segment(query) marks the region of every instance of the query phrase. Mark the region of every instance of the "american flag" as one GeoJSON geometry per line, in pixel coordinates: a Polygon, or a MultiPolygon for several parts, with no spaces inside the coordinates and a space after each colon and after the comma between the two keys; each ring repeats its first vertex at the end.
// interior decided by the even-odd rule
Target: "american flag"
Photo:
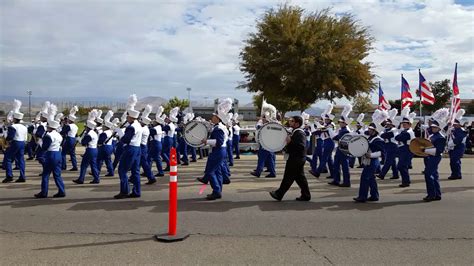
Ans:
{"type": "Polygon", "coordinates": [[[413,101],[412,95],[410,91],[410,87],[408,83],[402,74],[401,94],[402,109],[407,106],[411,107],[414,104],[413,101]]]}
{"type": "Polygon", "coordinates": [[[419,86],[421,93],[421,100],[422,104],[429,105],[433,105],[435,102],[435,98],[433,93],[431,90],[431,88],[426,80],[423,75],[419,71],[419,86]]]}
{"type": "Polygon", "coordinates": [[[460,98],[458,85],[457,82],[457,64],[456,62],[454,75],[453,82],[453,96],[451,104],[451,109],[450,120],[453,121],[455,117],[455,115],[460,108],[460,104],[461,100],[460,98]]]}
{"type": "Polygon", "coordinates": [[[389,110],[391,107],[387,100],[385,99],[383,91],[381,87],[380,82],[379,83],[379,109],[382,110],[389,110]]]}

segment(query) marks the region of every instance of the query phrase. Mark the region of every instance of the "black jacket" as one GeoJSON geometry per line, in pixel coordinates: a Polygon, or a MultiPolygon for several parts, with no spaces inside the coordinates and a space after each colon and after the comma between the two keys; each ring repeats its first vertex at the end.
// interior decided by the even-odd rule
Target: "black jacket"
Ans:
{"type": "Polygon", "coordinates": [[[305,160],[306,158],[306,137],[304,131],[300,129],[295,129],[292,134],[291,137],[291,142],[286,145],[285,149],[286,151],[289,155],[288,160],[305,160]]]}

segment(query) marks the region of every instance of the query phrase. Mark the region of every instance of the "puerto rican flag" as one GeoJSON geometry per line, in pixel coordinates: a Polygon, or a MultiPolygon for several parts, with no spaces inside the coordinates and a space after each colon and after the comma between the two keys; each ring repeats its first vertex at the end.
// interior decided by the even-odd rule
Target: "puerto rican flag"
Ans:
{"type": "Polygon", "coordinates": [[[401,97],[402,109],[407,106],[410,107],[414,105],[412,95],[410,91],[410,87],[408,83],[402,74],[401,82],[402,80],[401,89],[401,97]]]}
{"type": "Polygon", "coordinates": [[[459,90],[457,82],[457,62],[455,66],[455,71],[453,81],[453,96],[451,104],[451,113],[450,120],[454,121],[455,115],[460,108],[460,104],[461,100],[459,93],[459,90]]]}
{"type": "Polygon", "coordinates": [[[435,102],[435,98],[430,86],[420,71],[419,74],[419,86],[421,93],[421,103],[427,105],[433,105],[435,102]]]}
{"type": "Polygon", "coordinates": [[[391,107],[387,100],[385,99],[383,91],[381,87],[380,82],[379,83],[379,109],[382,110],[389,110],[391,107]]]}

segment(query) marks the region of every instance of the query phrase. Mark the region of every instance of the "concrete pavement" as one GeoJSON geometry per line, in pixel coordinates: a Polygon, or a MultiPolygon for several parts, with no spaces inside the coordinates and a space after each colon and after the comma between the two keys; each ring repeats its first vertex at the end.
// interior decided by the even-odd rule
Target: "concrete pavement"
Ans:
{"type": "MultiPolygon", "coordinates": [[[[168,244],[153,241],[153,235],[167,230],[168,177],[161,178],[154,186],[142,185],[142,198],[118,200],[112,198],[119,190],[118,177],[102,178],[101,184],[74,185],[71,180],[77,178],[78,172],[64,172],[67,197],[59,199],[34,199],[33,195],[40,190],[39,165],[35,162],[27,161],[28,183],[0,184],[0,212],[1,264],[154,264],[352,264],[473,264],[474,207],[474,158],[463,158],[463,179],[452,181],[446,179],[449,174],[449,160],[443,159],[441,169],[443,201],[426,203],[420,200],[425,196],[425,185],[422,174],[422,159],[414,159],[413,182],[410,188],[398,188],[399,180],[378,180],[381,200],[375,203],[358,204],[351,201],[357,194],[361,169],[351,169],[352,188],[340,188],[329,186],[324,174],[319,180],[307,174],[313,198],[310,202],[295,202],[299,192],[295,184],[281,203],[269,198],[268,191],[275,189],[280,183],[284,166],[282,156],[277,158],[277,179],[252,178],[248,173],[256,166],[256,156],[248,155],[236,161],[232,173],[232,183],[224,187],[224,199],[213,202],[203,200],[210,187],[201,195],[197,194],[202,185],[194,180],[201,175],[206,161],[202,160],[188,166],[179,167],[179,230],[184,229],[192,234],[183,242],[168,244]]],[[[50,185],[50,196],[56,192],[52,179],[50,185]]]]}

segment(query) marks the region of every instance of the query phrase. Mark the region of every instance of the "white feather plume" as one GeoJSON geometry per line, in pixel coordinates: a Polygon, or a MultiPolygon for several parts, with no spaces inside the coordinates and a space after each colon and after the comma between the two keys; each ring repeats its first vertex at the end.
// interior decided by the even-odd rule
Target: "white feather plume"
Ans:
{"type": "Polygon", "coordinates": [[[149,104],[148,103],[145,107],[145,108],[142,114],[142,118],[148,118],[148,117],[152,111],[152,106],[149,104]]]}
{"type": "Polygon", "coordinates": [[[157,110],[156,115],[155,117],[157,118],[161,118],[160,117],[162,114],[164,110],[165,109],[161,106],[159,106],[157,110]]]}
{"type": "Polygon", "coordinates": [[[113,116],[113,114],[114,114],[112,110],[109,110],[104,117],[104,123],[106,122],[110,122],[110,120],[113,116]]]}
{"type": "Polygon", "coordinates": [[[115,126],[117,126],[120,121],[120,119],[118,118],[114,118],[111,123],[115,126]]]}
{"type": "Polygon", "coordinates": [[[441,108],[436,111],[433,114],[431,118],[437,121],[441,124],[447,123],[447,122],[449,115],[449,109],[447,108],[441,108]]]}
{"type": "Polygon", "coordinates": [[[77,106],[74,106],[70,109],[69,114],[70,115],[74,116],[78,111],[79,110],[77,106]]]}
{"type": "Polygon", "coordinates": [[[334,106],[332,103],[329,103],[324,112],[323,111],[324,115],[331,114],[334,106]]]}
{"type": "Polygon", "coordinates": [[[98,109],[97,112],[97,117],[95,118],[101,118],[103,111],[100,109],[98,109]]]}
{"type": "Polygon", "coordinates": [[[359,115],[356,120],[358,123],[362,123],[363,119],[364,119],[365,115],[366,114],[363,113],[359,114],[359,115]]]}
{"type": "Polygon", "coordinates": [[[121,122],[123,123],[127,122],[127,111],[126,111],[122,114],[121,118],[121,122]]]}
{"type": "Polygon", "coordinates": [[[344,105],[343,110],[341,113],[341,116],[345,118],[348,118],[350,113],[351,113],[352,109],[353,108],[351,104],[346,104],[348,105],[344,105]]]}
{"type": "Polygon", "coordinates": [[[39,121],[41,117],[41,112],[39,112],[36,114],[35,121],[39,121]]]}
{"type": "Polygon", "coordinates": [[[63,119],[64,115],[63,113],[59,113],[55,116],[55,120],[59,122],[63,119]]]}
{"type": "Polygon", "coordinates": [[[57,112],[57,106],[54,104],[50,104],[48,108],[48,120],[54,120],[55,117],[57,112]]]}
{"type": "Polygon", "coordinates": [[[401,118],[408,117],[408,116],[410,112],[410,107],[407,106],[403,108],[400,114],[401,118]]]}
{"type": "Polygon", "coordinates": [[[277,110],[275,106],[266,102],[265,98],[262,103],[262,109],[261,116],[266,116],[264,117],[268,120],[275,120],[276,118],[277,110]]]}
{"type": "Polygon", "coordinates": [[[301,114],[302,119],[303,117],[304,122],[307,122],[309,120],[310,116],[309,114],[303,111],[301,114]]]}
{"type": "Polygon", "coordinates": [[[49,113],[48,112],[49,106],[52,104],[48,101],[45,101],[43,105],[42,104],[41,112],[43,112],[45,114],[49,113]]]}
{"type": "Polygon", "coordinates": [[[18,113],[20,112],[20,107],[21,109],[22,102],[16,99],[14,99],[13,106],[13,112],[18,113]]]}
{"type": "Polygon", "coordinates": [[[138,100],[137,101],[137,97],[136,94],[131,94],[133,95],[130,95],[127,102],[127,106],[126,110],[130,110],[130,109],[134,110],[135,107],[138,100]]]}
{"type": "Polygon", "coordinates": [[[180,109],[179,107],[175,107],[171,109],[169,115],[170,119],[172,118],[176,118],[180,109]]]}
{"type": "Polygon", "coordinates": [[[94,121],[95,121],[98,115],[98,110],[96,109],[91,110],[88,114],[88,118],[86,119],[93,122],[94,121]]]}
{"type": "Polygon", "coordinates": [[[459,109],[456,114],[455,117],[457,120],[461,120],[463,116],[466,112],[464,109],[459,109]]]}
{"type": "Polygon", "coordinates": [[[13,112],[14,114],[13,110],[10,110],[8,114],[7,115],[7,121],[9,121],[9,122],[13,120],[13,112]]]}
{"type": "Polygon", "coordinates": [[[388,111],[389,117],[389,119],[393,121],[397,115],[398,113],[398,109],[394,108],[388,111]]]}
{"type": "Polygon", "coordinates": [[[372,116],[372,121],[377,125],[379,125],[388,118],[388,112],[386,110],[382,110],[376,109],[378,110],[375,110],[372,116]]]}
{"type": "Polygon", "coordinates": [[[234,114],[232,119],[237,122],[239,118],[239,114],[238,113],[234,113],[234,114]]]}

